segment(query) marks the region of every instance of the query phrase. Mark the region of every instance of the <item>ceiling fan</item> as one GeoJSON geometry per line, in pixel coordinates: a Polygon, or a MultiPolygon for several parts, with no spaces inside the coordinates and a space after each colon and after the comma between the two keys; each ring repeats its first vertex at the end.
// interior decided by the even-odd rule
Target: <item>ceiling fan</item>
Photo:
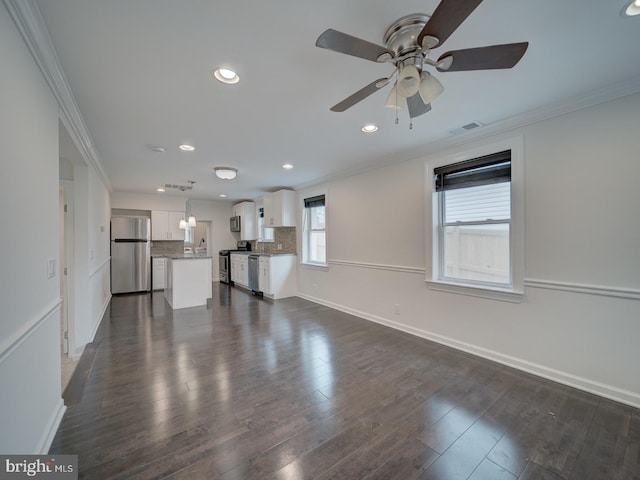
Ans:
{"type": "Polygon", "coordinates": [[[442,0],[431,16],[424,14],[412,14],[400,18],[388,28],[383,38],[384,47],[332,29],[325,30],[317,39],[315,46],[380,63],[391,63],[395,67],[391,76],[378,79],[331,107],[330,111],[343,112],[389,84],[396,78],[386,102],[386,107],[396,110],[402,109],[406,101],[411,120],[431,110],[431,102],[443,92],[444,87],[425,67],[433,67],[440,72],[464,71],[513,68],[527,51],[528,42],[515,43],[448,51],[435,60],[429,58],[432,49],[442,46],[449,37],[483,0],[442,0]]]}

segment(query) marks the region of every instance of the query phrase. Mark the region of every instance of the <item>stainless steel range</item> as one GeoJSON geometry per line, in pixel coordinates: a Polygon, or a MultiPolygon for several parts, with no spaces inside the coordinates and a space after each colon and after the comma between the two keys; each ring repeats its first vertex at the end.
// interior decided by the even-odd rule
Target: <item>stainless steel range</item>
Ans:
{"type": "Polygon", "coordinates": [[[226,250],[219,250],[219,268],[220,282],[227,284],[232,284],[231,274],[230,259],[230,254],[234,252],[243,251],[251,251],[251,243],[248,241],[238,241],[236,249],[226,250]]]}

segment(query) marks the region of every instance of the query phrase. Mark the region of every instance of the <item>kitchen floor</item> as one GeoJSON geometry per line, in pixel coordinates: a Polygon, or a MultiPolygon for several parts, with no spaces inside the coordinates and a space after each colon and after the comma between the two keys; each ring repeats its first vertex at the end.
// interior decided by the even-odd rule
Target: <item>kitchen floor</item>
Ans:
{"type": "Polygon", "coordinates": [[[213,300],[209,306],[172,311],[159,293],[113,297],[83,374],[87,381],[66,413],[52,445],[51,453],[78,454],[80,478],[257,479],[434,479],[443,480],[576,479],[640,479],[640,410],[545,380],[297,298],[268,302],[215,282],[213,300]]]}

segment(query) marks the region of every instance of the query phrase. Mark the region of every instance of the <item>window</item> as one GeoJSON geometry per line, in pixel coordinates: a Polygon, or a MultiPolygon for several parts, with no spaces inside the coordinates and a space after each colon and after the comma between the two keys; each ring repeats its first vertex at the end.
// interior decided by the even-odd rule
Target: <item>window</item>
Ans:
{"type": "Polygon", "coordinates": [[[434,281],[467,286],[510,291],[514,289],[512,206],[512,185],[511,176],[512,158],[511,149],[500,152],[433,168],[434,218],[434,281]]]}
{"type": "Polygon", "coordinates": [[[274,229],[265,227],[264,220],[264,208],[258,208],[258,240],[264,242],[274,242],[274,229]]]}
{"type": "Polygon", "coordinates": [[[304,263],[319,265],[326,265],[326,218],[325,195],[320,195],[304,199],[303,224],[303,259],[304,263]]]}

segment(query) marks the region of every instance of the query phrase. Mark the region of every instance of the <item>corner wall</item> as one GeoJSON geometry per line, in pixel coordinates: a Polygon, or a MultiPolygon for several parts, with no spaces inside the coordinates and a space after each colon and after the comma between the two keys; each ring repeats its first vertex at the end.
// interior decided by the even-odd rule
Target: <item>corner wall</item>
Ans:
{"type": "Polygon", "coordinates": [[[573,386],[640,407],[640,349],[636,348],[640,332],[640,257],[637,252],[640,239],[638,216],[640,165],[632,133],[640,106],[639,93],[444,151],[329,183],[322,187],[328,190],[327,222],[329,270],[299,267],[299,296],[573,386]],[[494,142],[522,134],[525,147],[525,299],[518,304],[429,290],[424,283],[432,228],[425,220],[431,210],[431,198],[425,198],[425,163],[462,150],[494,142]]]}

